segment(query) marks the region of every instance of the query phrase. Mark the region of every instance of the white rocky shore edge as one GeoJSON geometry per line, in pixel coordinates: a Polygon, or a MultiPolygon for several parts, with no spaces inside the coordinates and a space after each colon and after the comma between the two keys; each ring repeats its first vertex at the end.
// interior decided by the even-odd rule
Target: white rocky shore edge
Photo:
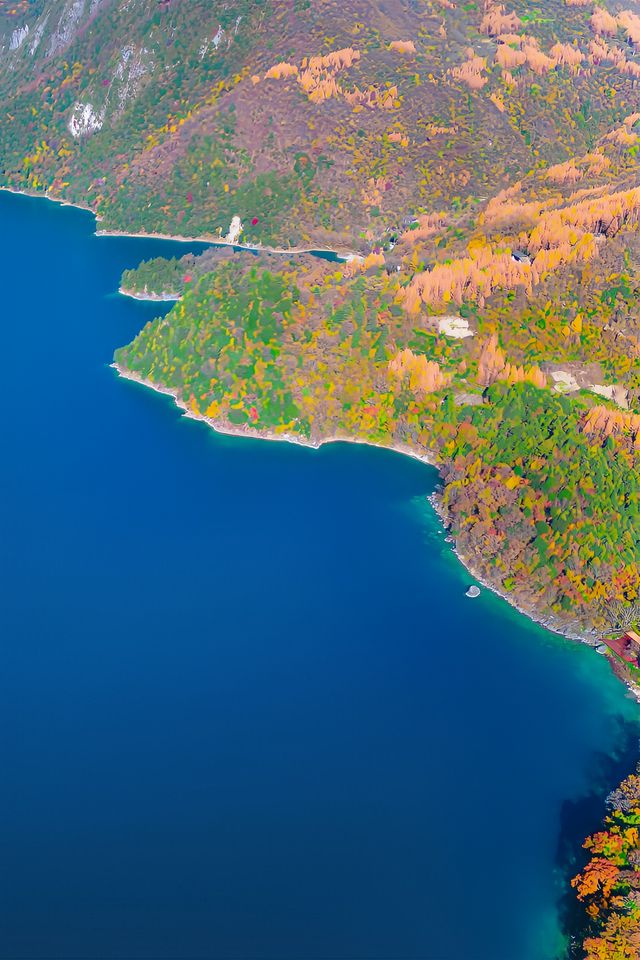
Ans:
{"type": "Polygon", "coordinates": [[[140,292],[128,289],[120,286],[118,290],[118,294],[140,301],[165,302],[177,302],[183,298],[178,294],[163,293],[161,294],[146,292],[144,291],[140,292]]]}

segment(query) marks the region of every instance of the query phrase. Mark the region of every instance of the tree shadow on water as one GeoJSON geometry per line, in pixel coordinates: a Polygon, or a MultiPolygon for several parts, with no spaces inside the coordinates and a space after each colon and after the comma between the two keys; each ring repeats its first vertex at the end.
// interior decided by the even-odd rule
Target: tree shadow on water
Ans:
{"type": "Polygon", "coordinates": [[[582,960],[584,955],[581,944],[590,931],[590,922],[583,904],[579,902],[570,881],[586,864],[589,858],[583,844],[586,838],[601,828],[603,820],[607,812],[607,796],[619,785],[622,780],[635,770],[640,754],[640,745],[637,726],[628,724],[621,720],[619,734],[614,738],[621,746],[614,756],[599,752],[594,754],[587,779],[592,788],[582,796],[564,801],[561,809],[559,834],[555,862],[562,889],[558,904],[559,923],[568,944],[566,955],[562,960],[582,960]]]}

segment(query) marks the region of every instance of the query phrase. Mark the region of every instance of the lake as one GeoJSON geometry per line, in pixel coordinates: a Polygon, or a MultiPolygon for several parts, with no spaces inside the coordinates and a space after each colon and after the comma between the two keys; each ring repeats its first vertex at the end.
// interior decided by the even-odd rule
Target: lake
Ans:
{"type": "Polygon", "coordinates": [[[572,917],[565,878],[582,840],[603,815],[605,795],[636,760],[639,731],[637,708],[594,651],[544,632],[485,590],[475,601],[463,596],[470,579],[452,554],[426,498],[438,480],[434,469],[390,452],[340,443],[312,451],[291,445],[218,436],[203,424],[183,418],[170,399],[115,376],[111,354],[167,306],[137,302],[115,294],[121,271],[148,257],[190,249],[176,243],[95,236],[92,216],[42,200],[0,194],[2,234],[2,467],[0,478],[0,952],[1,959],[126,960],[550,960],[561,954],[562,932],[572,917]]]}

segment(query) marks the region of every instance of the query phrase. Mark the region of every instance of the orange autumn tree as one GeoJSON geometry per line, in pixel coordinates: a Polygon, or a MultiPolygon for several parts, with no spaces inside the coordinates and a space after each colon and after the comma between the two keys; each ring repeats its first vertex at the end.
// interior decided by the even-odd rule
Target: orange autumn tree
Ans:
{"type": "Polygon", "coordinates": [[[489,3],[485,6],[486,12],[480,24],[480,31],[491,36],[496,36],[503,33],[513,33],[522,26],[522,22],[515,12],[511,12],[507,13],[503,5],[489,3]]]}
{"type": "Polygon", "coordinates": [[[543,248],[551,248],[566,240],[574,244],[580,235],[587,233],[604,235],[606,237],[614,236],[623,226],[637,226],[640,215],[640,187],[586,199],[559,209],[543,212],[529,238],[528,247],[530,251],[535,252],[543,248]]]}
{"type": "Polygon", "coordinates": [[[464,63],[457,67],[453,67],[449,72],[450,76],[466,84],[471,90],[481,90],[488,82],[488,78],[485,74],[486,66],[486,58],[475,55],[471,49],[467,53],[467,59],[464,63]]]}
{"type": "MultiPolygon", "coordinates": [[[[265,74],[265,79],[280,80],[294,78],[312,103],[319,103],[335,98],[342,98],[353,107],[368,107],[388,110],[395,109],[398,104],[398,85],[391,85],[385,88],[371,86],[363,90],[355,86],[351,89],[343,88],[337,79],[337,75],[357,63],[361,57],[360,51],[349,46],[324,55],[303,58],[300,67],[293,63],[281,62],[271,67],[265,74]]],[[[254,84],[260,81],[260,76],[255,76],[251,79],[254,84]]],[[[407,47],[403,52],[411,52],[407,47]]]]}
{"type": "Polygon", "coordinates": [[[298,75],[298,67],[294,64],[283,61],[271,67],[265,74],[265,79],[280,79],[298,75]]]}
{"type": "Polygon", "coordinates": [[[404,307],[409,314],[417,312],[420,302],[433,305],[444,304],[453,300],[460,305],[466,299],[483,303],[498,286],[510,289],[520,286],[530,291],[533,283],[533,272],[530,264],[515,261],[508,250],[499,251],[490,245],[470,245],[469,256],[456,259],[447,263],[437,264],[429,270],[417,273],[401,295],[404,307]]]}
{"type": "Polygon", "coordinates": [[[441,389],[448,383],[450,378],[441,371],[439,364],[435,361],[428,360],[426,356],[414,353],[411,349],[407,348],[396,354],[389,362],[388,369],[390,376],[402,382],[408,380],[411,391],[417,394],[426,394],[435,392],[441,389]]]}
{"type": "Polygon", "coordinates": [[[400,242],[412,245],[429,238],[443,228],[446,221],[446,217],[444,213],[435,213],[431,214],[422,214],[417,217],[412,229],[408,229],[401,234],[399,238],[400,242]]]}
{"type": "Polygon", "coordinates": [[[627,60],[624,50],[617,46],[609,46],[600,36],[589,42],[589,54],[588,58],[590,63],[596,66],[604,62],[612,63],[618,71],[633,78],[638,79],[640,76],[640,65],[632,60],[627,60]]]}
{"type": "Polygon", "coordinates": [[[538,366],[534,366],[526,367],[522,365],[507,363],[505,367],[501,372],[498,379],[503,380],[509,385],[528,382],[539,388],[544,388],[547,384],[547,380],[546,376],[538,366]]]}
{"type": "Polygon", "coordinates": [[[498,37],[499,43],[496,49],[495,58],[495,62],[504,70],[512,70],[523,65],[527,59],[526,54],[519,48],[519,42],[517,47],[512,46],[509,42],[499,42],[503,39],[498,37]]]}
{"type": "Polygon", "coordinates": [[[640,765],[637,772],[628,777],[608,798],[609,812],[605,819],[604,830],[598,832],[586,840],[584,846],[590,853],[591,859],[584,868],[571,882],[579,900],[584,903],[593,928],[583,942],[585,960],[640,960],[640,847],[638,826],[640,822],[640,765]]]}
{"type": "Polygon", "coordinates": [[[572,68],[578,68],[585,58],[584,53],[576,46],[572,44],[558,42],[551,47],[549,53],[558,64],[572,68]]]}
{"type": "MultiPolygon", "coordinates": [[[[565,201],[556,196],[546,200],[522,202],[521,184],[517,183],[501,192],[488,203],[480,222],[488,233],[514,234],[509,241],[515,248],[526,249],[531,261],[512,256],[510,246],[488,242],[486,236],[478,236],[470,242],[466,256],[436,264],[428,270],[417,273],[398,296],[408,314],[416,314],[421,304],[438,305],[454,301],[460,305],[465,300],[478,302],[482,306],[497,288],[513,290],[521,286],[528,294],[549,273],[565,265],[586,263],[599,256],[597,237],[611,238],[623,229],[635,229],[640,222],[640,187],[608,193],[604,186],[576,192],[565,201]]],[[[610,162],[597,151],[573,162],[569,161],[547,171],[549,179],[569,180],[576,177],[579,163],[587,170],[603,171],[610,162]]]]}
{"type": "Polygon", "coordinates": [[[591,27],[598,35],[615,36],[617,32],[618,26],[616,18],[609,13],[605,8],[597,6],[590,19],[591,27]]]}
{"type": "Polygon", "coordinates": [[[496,381],[506,366],[506,357],[504,351],[499,347],[497,334],[493,334],[482,346],[478,366],[478,381],[482,386],[487,387],[496,381]]]}
{"type": "Polygon", "coordinates": [[[640,17],[636,14],[629,10],[623,10],[617,16],[617,23],[625,32],[628,40],[635,46],[640,45],[640,17]]]}
{"type": "Polygon", "coordinates": [[[344,277],[353,277],[359,273],[366,271],[372,268],[379,268],[385,265],[385,259],[382,253],[372,252],[363,258],[354,257],[348,261],[342,271],[344,277]]]}
{"type": "Polygon", "coordinates": [[[557,63],[556,59],[549,56],[540,50],[538,42],[533,38],[528,38],[524,44],[522,50],[526,57],[527,64],[532,71],[539,75],[543,75],[547,73],[555,67],[557,63]]]}
{"type": "Polygon", "coordinates": [[[597,893],[605,903],[605,905],[618,878],[619,870],[615,863],[606,858],[596,857],[589,862],[582,873],[572,880],[572,885],[577,891],[578,899],[583,900],[597,893]]]}
{"type": "Polygon", "coordinates": [[[609,437],[629,438],[632,442],[635,449],[640,449],[640,415],[620,410],[615,410],[602,405],[596,405],[587,412],[582,424],[582,429],[585,434],[595,434],[604,440],[609,437]]]}
{"type": "Polygon", "coordinates": [[[410,40],[406,41],[396,40],[389,44],[390,49],[402,54],[411,54],[416,53],[416,48],[414,42],[410,40]]]}
{"type": "Polygon", "coordinates": [[[501,68],[503,72],[503,77],[512,70],[526,64],[533,72],[539,75],[543,75],[559,65],[570,68],[575,71],[584,60],[584,54],[575,46],[569,44],[557,43],[550,49],[549,54],[544,53],[540,48],[539,42],[534,36],[511,34],[502,34],[497,37],[498,44],[495,56],[495,61],[501,68]]]}
{"type": "Polygon", "coordinates": [[[573,158],[564,162],[550,166],[545,172],[545,178],[557,184],[571,184],[583,179],[586,175],[599,176],[610,168],[611,160],[597,150],[581,157],[573,158]]]}
{"type": "Polygon", "coordinates": [[[493,334],[484,343],[481,349],[478,365],[477,379],[481,386],[487,387],[497,381],[503,381],[510,385],[528,382],[539,388],[547,386],[547,378],[537,365],[527,368],[521,365],[512,364],[507,361],[505,353],[499,346],[497,334],[493,334]]]}

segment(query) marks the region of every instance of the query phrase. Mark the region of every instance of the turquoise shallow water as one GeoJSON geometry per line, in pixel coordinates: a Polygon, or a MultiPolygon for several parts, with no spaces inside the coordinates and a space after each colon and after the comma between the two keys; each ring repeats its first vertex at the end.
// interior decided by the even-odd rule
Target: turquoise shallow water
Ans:
{"type": "Polygon", "coordinates": [[[630,765],[638,742],[637,709],[595,653],[534,627],[486,591],[474,602],[463,597],[469,578],[451,554],[425,498],[437,479],[432,469],[388,452],[337,443],[319,450],[222,437],[180,416],[171,401],[113,374],[111,354],[163,308],[114,295],[121,270],[146,257],[186,249],[169,243],[94,237],[91,216],[27,198],[0,195],[2,234],[2,463],[0,489],[0,959],[36,958],[169,958],[357,960],[552,960],[565,913],[563,874],[580,838],[598,823],[604,796],[630,765]]]}

